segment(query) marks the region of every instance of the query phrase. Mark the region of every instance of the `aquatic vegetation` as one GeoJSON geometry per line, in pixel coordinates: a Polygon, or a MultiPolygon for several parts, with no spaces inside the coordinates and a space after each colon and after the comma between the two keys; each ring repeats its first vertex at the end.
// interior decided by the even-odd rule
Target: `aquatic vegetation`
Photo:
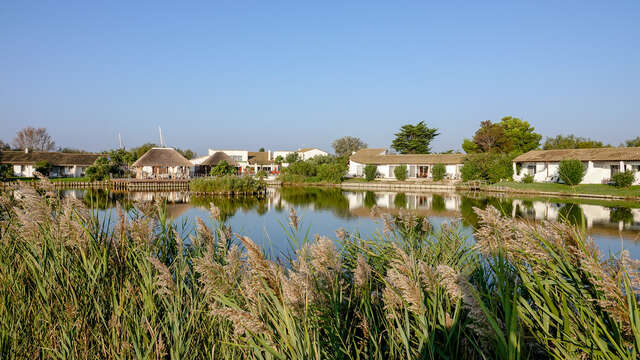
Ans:
{"type": "Polygon", "coordinates": [[[21,187],[0,195],[0,354],[1,358],[305,359],[421,359],[427,358],[504,359],[549,358],[636,359],[640,350],[640,315],[637,298],[640,287],[640,262],[630,259],[626,252],[603,260],[592,242],[575,226],[553,222],[532,223],[505,217],[493,207],[475,209],[478,221],[475,245],[466,238],[459,222],[448,222],[436,228],[426,219],[407,213],[381,218],[385,231],[365,237],[338,228],[335,240],[320,235],[308,240],[298,215],[292,210],[282,224],[293,245],[290,253],[277,258],[267,255],[252,239],[235,233],[226,223],[224,212],[212,203],[208,206],[213,227],[198,218],[194,230],[186,233],[168,221],[162,203],[136,203],[128,215],[121,211],[116,224],[100,224],[94,212],[79,201],[40,194],[30,187],[21,187]]]}
{"type": "Polygon", "coordinates": [[[266,183],[251,176],[241,176],[227,175],[227,176],[200,178],[192,179],[189,184],[190,191],[197,193],[214,193],[237,194],[251,194],[264,193],[266,190],[266,183]]]}

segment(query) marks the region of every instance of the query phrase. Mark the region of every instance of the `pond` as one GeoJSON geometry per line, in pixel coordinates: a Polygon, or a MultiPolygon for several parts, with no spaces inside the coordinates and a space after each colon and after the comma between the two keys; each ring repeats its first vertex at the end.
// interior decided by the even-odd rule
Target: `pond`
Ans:
{"type": "Polygon", "coordinates": [[[585,227],[589,235],[593,237],[604,255],[619,252],[622,248],[630,251],[632,258],[640,258],[640,204],[632,202],[612,202],[563,198],[515,198],[475,193],[470,194],[450,193],[346,191],[336,188],[302,187],[270,188],[265,197],[212,197],[192,196],[185,192],[109,192],[102,190],[65,190],[64,195],[81,199],[89,205],[99,209],[101,215],[115,219],[116,214],[113,210],[117,201],[125,208],[130,208],[134,202],[167,199],[167,216],[184,232],[193,231],[196,216],[210,223],[208,209],[210,203],[214,203],[235,232],[250,237],[276,254],[289,249],[288,238],[283,228],[288,226],[288,210],[293,207],[300,216],[302,232],[308,232],[310,237],[317,234],[335,237],[335,230],[342,228],[349,232],[360,232],[364,238],[384,228],[381,219],[372,215],[371,209],[375,206],[378,213],[396,214],[402,211],[409,211],[420,216],[428,216],[437,227],[441,222],[459,219],[471,240],[478,220],[473,211],[474,207],[484,208],[490,204],[502,211],[504,215],[533,220],[564,220],[585,227]]]}

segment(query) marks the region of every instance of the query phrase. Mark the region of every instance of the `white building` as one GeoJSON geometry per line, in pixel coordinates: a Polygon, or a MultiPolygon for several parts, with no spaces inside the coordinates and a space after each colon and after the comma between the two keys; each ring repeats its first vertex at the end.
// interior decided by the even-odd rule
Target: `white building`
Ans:
{"type": "Polygon", "coordinates": [[[45,162],[52,166],[48,176],[51,177],[81,177],[85,175],[86,168],[92,165],[100,155],[98,154],[74,153],[48,152],[33,152],[28,150],[22,151],[0,151],[0,164],[11,165],[13,176],[20,177],[33,177],[36,169],[36,164],[40,162],[45,162]]]}
{"type": "MultiPolygon", "coordinates": [[[[283,150],[255,152],[244,150],[218,150],[208,149],[209,156],[217,152],[221,152],[229,156],[232,160],[236,162],[239,168],[241,173],[256,173],[261,170],[274,174],[279,173],[282,167],[288,166],[288,163],[284,162],[287,156],[293,153],[298,153],[299,160],[307,160],[316,156],[329,155],[328,153],[316,148],[306,148],[297,151],[283,150]],[[284,160],[280,163],[275,162],[280,156],[284,160]]],[[[198,164],[198,161],[204,161],[207,157],[204,157],[193,160],[194,164],[198,164]]]]}
{"type": "Polygon", "coordinates": [[[584,164],[587,170],[583,180],[581,184],[600,184],[609,182],[613,175],[622,171],[634,171],[636,176],[634,184],[640,184],[640,147],[602,148],[547,150],[534,150],[518,156],[513,160],[514,180],[520,181],[527,175],[532,175],[535,182],[557,182],[559,165],[562,160],[579,160],[584,164]]]}
{"type": "Polygon", "coordinates": [[[356,177],[364,177],[364,167],[367,165],[376,165],[378,176],[383,179],[395,179],[394,171],[396,167],[403,165],[407,165],[407,179],[432,179],[432,170],[434,165],[441,164],[445,166],[446,172],[445,178],[453,180],[460,179],[460,169],[462,166],[465,154],[388,154],[387,150],[382,148],[376,149],[363,149],[351,155],[349,161],[349,168],[347,176],[356,177]]]}

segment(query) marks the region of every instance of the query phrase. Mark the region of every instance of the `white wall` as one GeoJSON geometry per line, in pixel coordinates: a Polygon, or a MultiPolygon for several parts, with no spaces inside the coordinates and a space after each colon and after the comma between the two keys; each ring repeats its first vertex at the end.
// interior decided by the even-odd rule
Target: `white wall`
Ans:
{"type": "MultiPolygon", "coordinates": [[[[631,162],[609,161],[596,162],[591,161],[584,163],[587,167],[587,171],[581,184],[601,184],[606,180],[610,180],[612,175],[611,168],[612,165],[617,165],[621,171],[628,170],[633,170],[633,166],[640,166],[640,161],[631,162]]],[[[554,162],[548,163],[548,172],[547,169],[547,164],[543,162],[529,163],[531,162],[523,162],[520,173],[516,175],[515,164],[514,162],[514,180],[521,181],[524,176],[528,174],[533,175],[535,182],[549,182],[556,181],[558,176],[559,162],[554,162]],[[535,166],[535,172],[532,172],[529,166],[535,166]]],[[[640,171],[636,171],[636,180],[634,184],[640,184],[640,171]]]]}
{"type": "Polygon", "coordinates": [[[319,149],[312,149],[305,152],[303,152],[299,153],[302,160],[307,160],[317,156],[324,156],[329,155],[328,153],[319,149]]]}

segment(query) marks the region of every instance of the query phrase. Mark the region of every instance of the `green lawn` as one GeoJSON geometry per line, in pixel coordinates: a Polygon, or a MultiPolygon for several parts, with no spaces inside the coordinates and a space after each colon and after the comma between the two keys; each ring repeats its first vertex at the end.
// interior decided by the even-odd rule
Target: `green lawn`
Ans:
{"type": "Polygon", "coordinates": [[[552,183],[535,183],[529,184],[513,182],[501,182],[494,185],[497,186],[502,186],[520,190],[527,190],[549,192],[584,194],[609,195],[631,197],[640,197],[640,186],[634,186],[627,188],[617,188],[611,185],[591,184],[578,185],[573,187],[564,184],[552,183]]]}

